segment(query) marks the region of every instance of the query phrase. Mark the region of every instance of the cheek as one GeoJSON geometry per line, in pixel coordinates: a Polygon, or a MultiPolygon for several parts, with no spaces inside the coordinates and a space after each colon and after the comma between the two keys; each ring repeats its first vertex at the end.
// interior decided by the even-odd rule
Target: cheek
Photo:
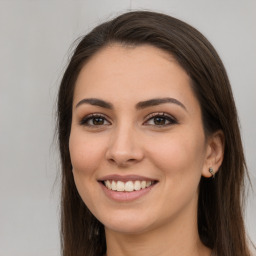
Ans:
{"type": "Polygon", "coordinates": [[[97,140],[92,143],[89,136],[84,136],[84,134],[79,132],[71,132],[69,143],[69,146],[71,161],[74,171],[81,174],[86,175],[91,173],[97,168],[99,161],[103,154],[100,145],[103,146],[99,143],[97,143],[97,140]]]}
{"type": "Polygon", "coordinates": [[[92,140],[90,136],[86,136],[83,132],[76,128],[71,131],[69,143],[69,146],[71,161],[73,168],[73,174],[75,183],[79,194],[84,202],[89,208],[93,209],[95,208],[92,194],[93,195],[97,195],[96,185],[95,187],[96,179],[96,170],[99,168],[100,160],[103,154],[102,149],[102,144],[98,143],[100,139],[94,139],[92,140]]]}
{"type": "Polygon", "coordinates": [[[149,154],[152,162],[161,175],[161,180],[163,181],[161,189],[161,197],[158,198],[158,203],[160,208],[166,209],[166,219],[178,212],[187,207],[192,207],[193,211],[195,209],[198,196],[198,187],[201,177],[201,172],[203,165],[205,156],[204,145],[204,141],[203,137],[193,136],[189,134],[184,135],[184,132],[172,134],[171,136],[165,136],[165,138],[156,140],[151,144],[149,154]]]}
{"type": "Polygon", "coordinates": [[[182,178],[196,174],[201,175],[201,172],[204,161],[205,156],[204,147],[204,137],[200,135],[196,136],[195,137],[195,133],[181,132],[174,133],[169,136],[164,136],[163,138],[159,138],[152,143],[151,141],[149,153],[154,160],[155,165],[160,169],[168,176],[182,176],[182,178]]]}

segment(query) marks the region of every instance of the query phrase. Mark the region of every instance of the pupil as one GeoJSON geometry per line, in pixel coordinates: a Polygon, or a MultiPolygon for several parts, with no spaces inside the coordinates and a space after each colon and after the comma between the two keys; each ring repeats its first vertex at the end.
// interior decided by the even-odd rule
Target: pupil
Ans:
{"type": "Polygon", "coordinates": [[[155,124],[158,125],[164,125],[165,123],[165,118],[161,117],[155,117],[154,120],[155,124]]]}
{"type": "Polygon", "coordinates": [[[93,124],[96,125],[102,125],[104,122],[103,118],[94,118],[93,120],[93,124]]]}

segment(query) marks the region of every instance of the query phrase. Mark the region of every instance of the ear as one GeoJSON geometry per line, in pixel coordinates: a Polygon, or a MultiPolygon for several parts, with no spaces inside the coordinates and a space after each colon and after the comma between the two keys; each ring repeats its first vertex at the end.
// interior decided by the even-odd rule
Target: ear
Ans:
{"type": "Polygon", "coordinates": [[[223,131],[219,130],[208,137],[207,142],[206,149],[206,153],[204,166],[202,171],[202,175],[207,178],[212,177],[212,174],[208,171],[211,167],[216,174],[218,170],[222,163],[224,157],[225,139],[223,131]]]}

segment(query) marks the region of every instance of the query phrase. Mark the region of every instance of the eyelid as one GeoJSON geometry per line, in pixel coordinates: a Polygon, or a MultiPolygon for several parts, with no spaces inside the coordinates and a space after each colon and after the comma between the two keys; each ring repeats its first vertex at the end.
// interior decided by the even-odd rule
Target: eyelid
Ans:
{"type": "MultiPolygon", "coordinates": [[[[91,127],[93,127],[93,125],[89,125],[85,123],[89,120],[89,119],[99,117],[103,118],[110,124],[112,123],[109,121],[109,117],[107,115],[100,113],[92,113],[90,114],[89,114],[83,117],[79,122],[80,125],[85,125],[91,127]]],[[[96,124],[95,126],[97,126],[96,124]]],[[[101,126],[103,126],[102,124],[101,126]]]]}
{"type": "MultiPolygon", "coordinates": [[[[153,113],[152,113],[146,116],[145,120],[146,121],[142,124],[147,125],[146,122],[147,122],[151,119],[158,116],[160,117],[164,117],[171,120],[171,123],[169,124],[164,125],[162,126],[166,126],[174,124],[177,124],[178,122],[176,118],[169,114],[164,112],[155,112],[153,113]]],[[[159,127],[161,126],[159,125],[158,125],[159,127]]]]}

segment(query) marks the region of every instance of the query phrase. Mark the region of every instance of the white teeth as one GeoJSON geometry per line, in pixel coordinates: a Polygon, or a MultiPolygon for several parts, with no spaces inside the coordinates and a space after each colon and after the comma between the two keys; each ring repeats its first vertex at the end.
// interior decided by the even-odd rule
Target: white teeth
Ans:
{"type": "Polygon", "coordinates": [[[141,182],[139,181],[135,181],[134,185],[134,189],[137,191],[141,189],[141,182]]]}
{"type": "Polygon", "coordinates": [[[112,181],[111,186],[111,188],[109,189],[116,191],[117,190],[117,186],[115,181],[112,181]]]}
{"type": "Polygon", "coordinates": [[[125,185],[124,190],[127,191],[133,191],[134,190],[134,186],[132,181],[129,181],[125,183],[125,185]]]}
{"type": "Polygon", "coordinates": [[[124,191],[125,187],[125,186],[124,182],[120,181],[117,181],[117,186],[116,184],[117,191],[121,191],[119,192],[124,191]]]}
{"type": "Polygon", "coordinates": [[[146,188],[146,181],[142,181],[141,183],[141,187],[142,189],[146,188]]]}
{"type": "Polygon", "coordinates": [[[111,189],[111,184],[109,180],[108,180],[104,182],[106,187],[109,189],[111,189]]]}
{"type": "Polygon", "coordinates": [[[125,191],[129,192],[136,191],[147,188],[153,184],[153,182],[149,181],[126,181],[128,182],[117,181],[111,180],[113,181],[107,180],[103,182],[108,189],[115,191],[117,191],[121,192],[125,191]]]}
{"type": "Polygon", "coordinates": [[[147,187],[151,186],[152,182],[151,181],[147,181],[146,183],[146,187],[147,187]]]}

